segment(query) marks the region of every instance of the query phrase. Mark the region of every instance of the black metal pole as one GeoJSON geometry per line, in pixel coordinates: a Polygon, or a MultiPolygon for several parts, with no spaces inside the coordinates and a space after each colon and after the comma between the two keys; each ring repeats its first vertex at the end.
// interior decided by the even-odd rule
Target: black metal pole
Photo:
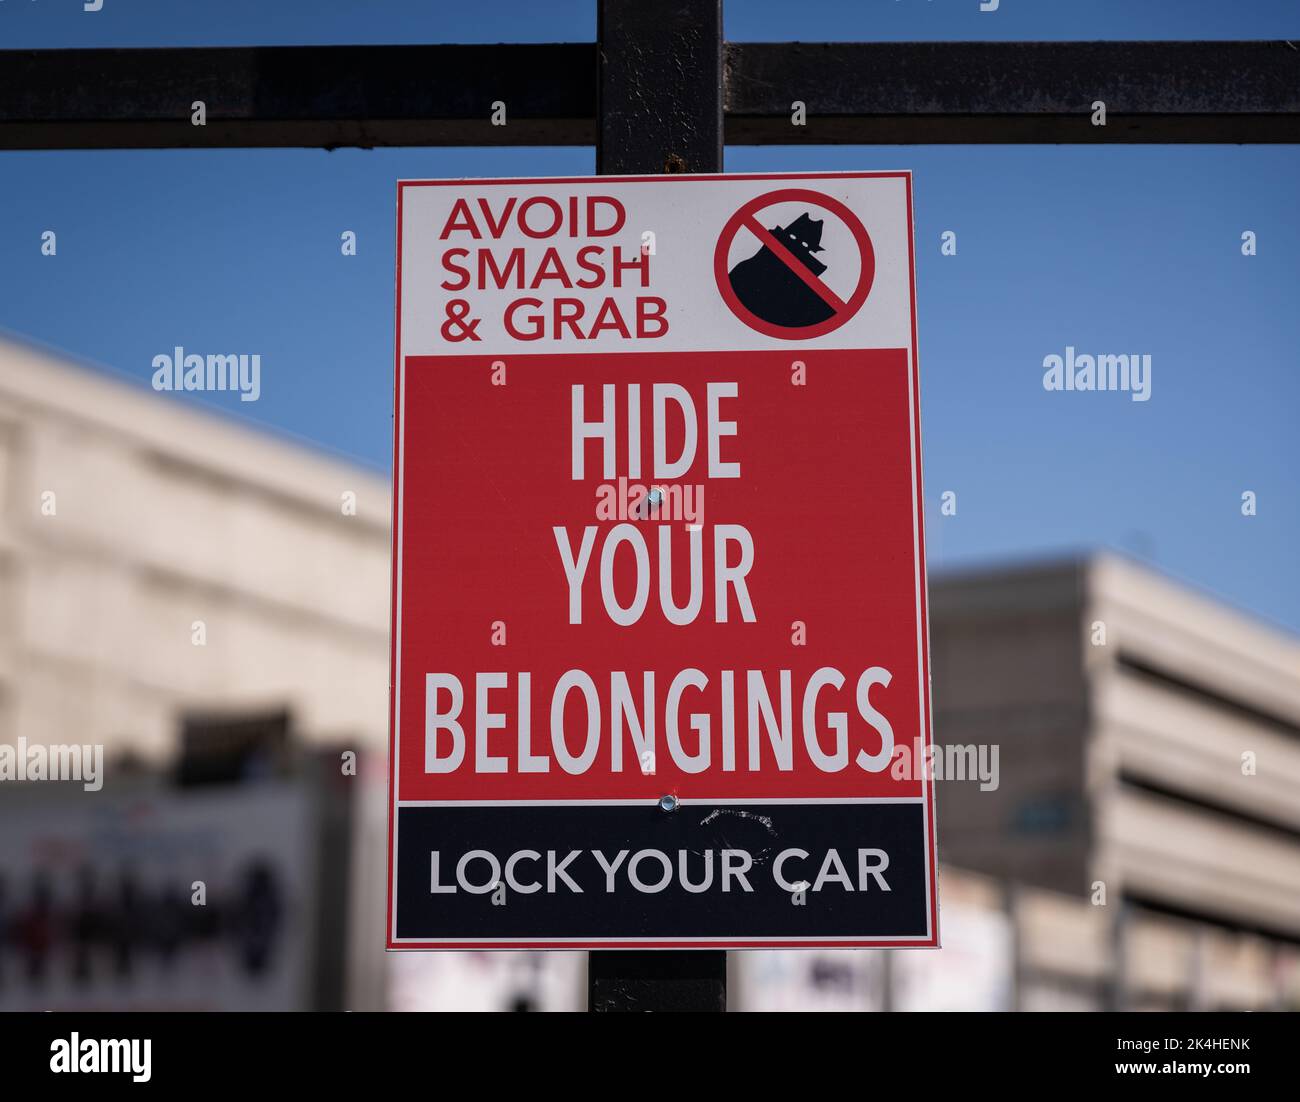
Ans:
{"type": "MultiPolygon", "coordinates": [[[[650,4],[642,0],[598,0],[599,87],[597,129],[597,171],[602,174],[709,173],[723,171],[722,53],[722,0],[667,0],[650,4]]],[[[588,1008],[592,1011],[726,1011],[726,951],[717,950],[665,950],[590,952],[588,966],[588,1008]]]]}
{"type": "Polygon", "coordinates": [[[721,0],[598,0],[598,65],[597,172],[603,174],[711,173],[723,171],[723,53],[721,0]]]}

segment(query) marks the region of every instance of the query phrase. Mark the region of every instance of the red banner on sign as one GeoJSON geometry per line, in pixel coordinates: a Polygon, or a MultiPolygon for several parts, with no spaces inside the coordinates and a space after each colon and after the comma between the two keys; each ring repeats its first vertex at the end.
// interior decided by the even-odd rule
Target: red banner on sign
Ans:
{"type": "Polygon", "coordinates": [[[407,450],[403,472],[399,800],[654,798],[666,790],[683,797],[919,796],[916,770],[888,767],[893,747],[913,748],[921,733],[919,627],[907,356],[903,351],[820,352],[796,360],[778,353],[510,357],[414,358],[407,363],[404,430],[422,446],[407,450]],[[613,408],[612,466],[605,466],[606,440],[594,434],[584,441],[582,478],[574,478],[574,388],[581,388],[583,421],[599,428],[607,408],[613,408]],[[662,462],[655,472],[655,385],[669,378],[682,388],[661,399],[662,462]],[[629,396],[639,409],[630,431],[629,396]]]}

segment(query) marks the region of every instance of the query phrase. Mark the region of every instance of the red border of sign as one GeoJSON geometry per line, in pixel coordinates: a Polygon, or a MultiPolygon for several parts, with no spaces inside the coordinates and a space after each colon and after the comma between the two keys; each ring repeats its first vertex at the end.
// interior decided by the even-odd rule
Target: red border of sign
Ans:
{"type": "Polygon", "coordinates": [[[406,187],[484,185],[511,185],[607,182],[648,183],[737,180],[812,180],[842,178],[902,178],[905,184],[912,339],[911,382],[913,403],[914,483],[919,586],[922,669],[923,742],[926,754],[932,744],[932,720],[927,579],[925,555],[920,420],[919,357],[917,324],[913,201],[911,171],[722,174],[642,176],[485,178],[437,180],[398,180],[395,319],[394,446],[392,525],[392,584],[390,592],[390,638],[388,820],[386,947],[387,951],[428,950],[457,951],[554,949],[571,951],[685,949],[939,948],[937,858],[937,825],[933,779],[926,782],[925,792],[929,885],[929,937],[903,940],[767,939],[737,939],[577,940],[395,942],[393,936],[393,884],[396,781],[395,777],[397,633],[400,525],[403,373],[401,359],[401,294],[403,194],[406,187]]]}
{"type": "MultiPolygon", "coordinates": [[[[714,274],[719,293],[733,314],[747,326],[765,335],[782,340],[810,340],[834,331],[849,321],[863,305],[874,281],[875,269],[874,249],[868,233],[855,213],[838,199],[805,189],[779,189],[748,201],[733,214],[721,231],[714,251],[714,274]],[[852,294],[828,319],[810,326],[790,327],[773,324],[755,315],[741,303],[733,288],[727,268],[729,251],[736,233],[752,219],[756,212],[779,203],[792,201],[816,205],[840,218],[849,229],[858,246],[862,264],[858,281],[852,294]]],[[[810,273],[800,273],[796,268],[796,273],[816,281],[810,273]]],[[[759,242],[773,246],[764,236],[759,242]]],[[[775,242],[775,249],[781,249],[780,242],[775,242]]]]}

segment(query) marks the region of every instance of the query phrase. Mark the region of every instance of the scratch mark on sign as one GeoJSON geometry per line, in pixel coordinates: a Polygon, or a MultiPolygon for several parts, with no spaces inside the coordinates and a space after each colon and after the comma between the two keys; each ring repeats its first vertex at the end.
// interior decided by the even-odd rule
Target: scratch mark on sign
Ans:
{"type": "Polygon", "coordinates": [[[726,814],[754,820],[762,824],[767,831],[775,837],[776,833],[770,817],[738,809],[723,809],[719,808],[712,811],[701,821],[700,825],[705,826],[712,822],[722,815],[726,814]]]}

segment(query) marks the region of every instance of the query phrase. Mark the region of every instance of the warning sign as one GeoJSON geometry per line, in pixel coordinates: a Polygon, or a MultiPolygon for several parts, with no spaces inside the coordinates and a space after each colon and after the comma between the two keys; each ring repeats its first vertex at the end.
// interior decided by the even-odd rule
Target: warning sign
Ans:
{"type": "Polygon", "coordinates": [[[906,173],[406,182],[399,185],[398,350],[395,427],[390,948],[937,945],[933,795],[924,767],[930,740],[909,179],[906,173]]]}
{"type": "Polygon", "coordinates": [[[790,340],[806,339],[833,331],[849,320],[865,302],[874,278],[875,260],[869,234],[851,209],[837,200],[806,189],[784,189],[750,200],[726,223],[715,250],[715,272],[721,295],[736,316],[762,334],[790,340]],[[824,259],[818,255],[828,252],[822,241],[828,218],[837,219],[844,232],[826,234],[838,239],[840,247],[824,259]],[[826,274],[836,268],[850,273],[852,292],[842,298],[826,274]],[[805,208],[782,225],[764,226],[761,217],[791,206],[805,208]],[[755,251],[733,262],[733,255],[748,236],[755,251]],[[826,211],[828,215],[816,220],[810,211],[826,211]]]}

